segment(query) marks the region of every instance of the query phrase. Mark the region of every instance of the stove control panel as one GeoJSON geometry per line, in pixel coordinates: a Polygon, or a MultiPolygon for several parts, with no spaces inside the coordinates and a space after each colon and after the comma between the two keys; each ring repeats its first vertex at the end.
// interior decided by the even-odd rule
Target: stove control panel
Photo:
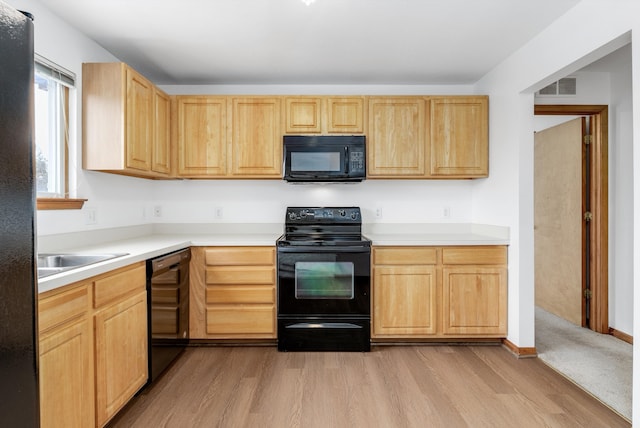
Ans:
{"type": "Polygon", "coordinates": [[[347,223],[361,223],[361,212],[359,207],[317,207],[313,208],[293,207],[288,207],[287,209],[285,222],[288,223],[347,223]]]}

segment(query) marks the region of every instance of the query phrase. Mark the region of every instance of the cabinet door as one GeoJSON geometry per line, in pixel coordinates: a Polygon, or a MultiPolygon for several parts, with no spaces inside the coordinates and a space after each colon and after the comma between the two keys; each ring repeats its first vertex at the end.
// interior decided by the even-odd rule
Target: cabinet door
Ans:
{"type": "Polygon", "coordinates": [[[379,337],[408,336],[422,336],[436,334],[436,266],[375,266],[374,271],[373,306],[373,335],[379,337]]]}
{"type": "Polygon", "coordinates": [[[184,177],[224,177],[227,173],[227,132],[226,124],[227,112],[226,99],[222,97],[177,97],[178,122],[178,175],[184,177]]]}
{"type": "Polygon", "coordinates": [[[145,171],[149,171],[151,167],[151,158],[153,103],[153,95],[154,89],[151,83],[132,69],[127,68],[126,73],[126,163],[126,167],[145,171]]]}
{"type": "Polygon", "coordinates": [[[506,335],[507,299],[506,269],[497,267],[463,266],[443,267],[443,307],[444,321],[443,334],[480,335],[487,335],[502,336],[506,335]]]}
{"type": "Polygon", "coordinates": [[[455,176],[463,178],[480,177],[488,176],[488,99],[485,95],[476,97],[457,97],[435,98],[430,99],[431,109],[431,164],[430,173],[434,176],[455,176]]]}
{"type": "Polygon", "coordinates": [[[250,178],[282,178],[282,164],[281,98],[233,98],[231,109],[231,155],[232,175],[250,178]]]}
{"type": "Polygon", "coordinates": [[[287,97],[285,100],[285,132],[290,134],[311,133],[321,133],[321,117],[322,99],[318,97],[287,97]]]}
{"type": "Polygon", "coordinates": [[[327,99],[327,133],[347,133],[360,134],[364,132],[364,97],[331,97],[327,99]]]}
{"type": "Polygon", "coordinates": [[[94,317],[95,323],[96,419],[99,426],[103,426],[145,383],[148,376],[147,363],[148,359],[147,350],[147,315],[146,290],[125,300],[110,306],[96,313],[94,317]]]}
{"type": "Polygon", "coordinates": [[[163,174],[168,175],[170,171],[170,97],[163,92],[156,89],[154,91],[154,129],[152,151],[152,155],[151,170],[163,174]]]}
{"type": "Polygon", "coordinates": [[[84,318],[42,335],[39,340],[40,419],[41,427],[80,428],[90,427],[95,425],[93,414],[93,401],[94,393],[93,389],[92,342],[90,323],[84,318]]]}
{"type": "Polygon", "coordinates": [[[414,178],[425,177],[425,157],[427,153],[425,149],[426,127],[426,103],[424,99],[416,97],[398,98],[379,97],[369,99],[368,165],[368,177],[391,177],[414,178]]]}

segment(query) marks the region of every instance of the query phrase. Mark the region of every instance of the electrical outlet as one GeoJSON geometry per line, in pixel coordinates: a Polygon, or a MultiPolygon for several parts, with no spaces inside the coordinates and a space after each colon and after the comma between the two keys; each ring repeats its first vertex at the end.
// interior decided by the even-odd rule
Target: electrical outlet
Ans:
{"type": "Polygon", "coordinates": [[[215,207],[214,212],[214,217],[217,219],[222,219],[223,217],[223,207],[215,207]]]}
{"type": "Polygon", "coordinates": [[[153,216],[156,217],[162,217],[162,207],[160,206],[154,206],[153,211],[153,216]]]}
{"type": "Polygon", "coordinates": [[[442,214],[444,218],[450,218],[451,216],[451,209],[449,206],[445,206],[444,205],[442,214]]]}
{"type": "Polygon", "coordinates": [[[97,223],[97,218],[96,209],[94,208],[87,208],[85,211],[85,224],[88,225],[93,225],[97,223]]]}
{"type": "Polygon", "coordinates": [[[378,218],[382,218],[383,214],[382,216],[382,209],[383,208],[380,207],[376,208],[375,213],[375,217],[378,218]]]}

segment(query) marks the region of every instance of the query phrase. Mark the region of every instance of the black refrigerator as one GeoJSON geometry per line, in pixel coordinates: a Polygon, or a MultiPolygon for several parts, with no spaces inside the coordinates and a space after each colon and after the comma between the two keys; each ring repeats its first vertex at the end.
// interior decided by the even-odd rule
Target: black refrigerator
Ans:
{"type": "Polygon", "coordinates": [[[37,298],[35,206],[33,98],[34,82],[33,23],[29,17],[0,1],[0,421],[0,425],[8,427],[39,427],[37,328],[37,298]]]}

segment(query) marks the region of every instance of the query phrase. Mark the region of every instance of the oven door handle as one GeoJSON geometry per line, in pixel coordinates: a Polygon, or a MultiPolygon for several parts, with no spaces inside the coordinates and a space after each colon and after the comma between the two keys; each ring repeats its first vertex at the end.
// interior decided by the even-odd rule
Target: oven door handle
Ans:
{"type": "Polygon", "coordinates": [[[344,322],[324,322],[320,321],[318,322],[305,322],[288,325],[284,328],[289,329],[306,329],[313,328],[336,329],[362,329],[363,327],[352,323],[344,322]]]}

